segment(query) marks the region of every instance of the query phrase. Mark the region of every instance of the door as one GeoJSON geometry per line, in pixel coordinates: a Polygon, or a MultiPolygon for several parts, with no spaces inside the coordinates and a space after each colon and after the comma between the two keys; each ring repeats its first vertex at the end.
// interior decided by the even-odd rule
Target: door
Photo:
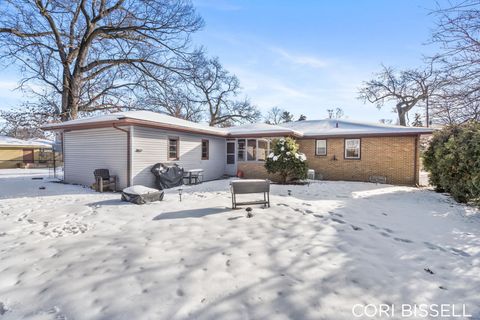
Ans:
{"type": "Polygon", "coordinates": [[[28,163],[34,163],[34,149],[23,149],[23,163],[27,164],[28,163]]]}
{"type": "Polygon", "coordinates": [[[237,167],[236,164],[235,142],[235,141],[236,140],[231,140],[233,141],[227,141],[226,146],[226,174],[232,176],[236,176],[237,167]]]}

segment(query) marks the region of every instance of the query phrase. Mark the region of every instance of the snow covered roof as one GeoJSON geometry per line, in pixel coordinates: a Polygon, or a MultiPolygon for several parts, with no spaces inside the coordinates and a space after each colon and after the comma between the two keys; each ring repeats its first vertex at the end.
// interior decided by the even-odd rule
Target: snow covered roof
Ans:
{"type": "Polygon", "coordinates": [[[338,119],[324,119],[320,120],[310,120],[291,122],[282,124],[282,126],[296,130],[302,133],[304,137],[319,136],[342,136],[357,135],[408,134],[427,134],[433,132],[431,128],[410,127],[361,122],[338,119]]]}
{"type": "Polygon", "coordinates": [[[84,127],[101,123],[114,123],[121,122],[133,124],[141,122],[145,124],[152,124],[163,125],[168,128],[177,129],[181,129],[191,131],[199,131],[219,135],[227,135],[227,131],[223,128],[211,127],[205,124],[197,123],[159,113],[148,111],[127,111],[101,115],[73,120],[68,121],[61,123],[49,124],[42,127],[47,130],[52,130],[66,128],[84,127]]]}
{"type": "Polygon", "coordinates": [[[201,133],[227,137],[228,136],[238,137],[241,136],[256,136],[260,135],[267,136],[290,135],[297,137],[336,136],[367,135],[429,134],[434,130],[428,128],[424,128],[397,126],[374,123],[367,123],[335,119],[309,120],[284,123],[280,125],[273,125],[262,123],[249,124],[225,128],[212,127],[205,124],[197,123],[162,114],[149,111],[129,111],[95,116],[87,118],[78,119],[65,122],[45,125],[43,128],[47,130],[66,129],[75,129],[117,125],[135,125],[152,126],[166,129],[197,133],[201,133]]]}
{"type": "Polygon", "coordinates": [[[265,124],[267,123],[252,123],[254,124],[249,124],[231,127],[227,128],[229,134],[233,136],[252,135],[275,135],[282,134],[293,135],[301,137],[302,133],[290,128],[282,127],[284,126],[265,124]]]}
{"type": "Polygon", "coordinates": [[[52,148],[52,145],[39,141],[35,141],[29,140],[29,141],[18,139],[11,137],[0,135],[0,147],[27,147],[48,148],[52,148]]]}

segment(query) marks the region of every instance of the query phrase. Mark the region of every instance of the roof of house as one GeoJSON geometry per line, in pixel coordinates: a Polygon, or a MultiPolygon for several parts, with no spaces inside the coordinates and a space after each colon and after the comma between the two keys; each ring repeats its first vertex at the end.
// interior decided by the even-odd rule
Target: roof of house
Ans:
{"type": "Polygon", "coordinates": [[[309,120],[284,123],[280,125],[273,125],[262,123],[249,124],[225,128],[212,127],[205,124],[197,123],[162,114],[149,111],[128,111],[96,116],[68,121],[68,122],[49,124],[42,127],[47,130],[67,129],[71,130],[113,126],[118,125],[137,125],[160,128],[167,130],[173,130],[196,133],[201,133],[219,136],[243,137],[264,135],[262,136],[268,136],[291,135],[297,137],[321,137],[365,135],[375,135],[379,136],[386,135],[408,135],[427,134],[434,131],[429,128],[424,128],[397,126],[372,123],[367,123],[335,119],[309,120]]]}
{"type": "Polygon", "coordinates": [[[48,148],[52,148],[52,145],[40,141],[24,140],[18,139],[11,137],[0,135],[0,146],[3,147],[27,147],[48,148]]]}
{"type": "Polygon", "coordinates": [[[392,135],[407,134],[405,135],[427,134],[433,132],[433,130],[429,128],[419,127],[410,127],[393,125],[389,125],[377,123],[360,122],[340,119],[324,119],[320,120],[310,120],[290,122],[282,124],[282,126],[302,132],[304,137],[325,136],[342,136],[365,135],[392,135]]]}
{"type": "Polygon", "coordinates": [[[249,124],[236,126],[227,128],[228,134],[232,136],[244,136],[261,135],[265,136],[266,135],[292,135],[300,137],[302,136],[302,133],[296,130],[282,126],[278,125],[274,125],[263,123],[255,123],[249,124]]]}
{"type": "Polygon", "coordinates": [[[54,123],[46,125],[43,128],[47,130],[85,128],[97,126],[100,124],[108,124],[111,126],[115,124],[138,124],[149,125],[155,127],[160,127],[166,129],[179,129],[183,131],[192,131],[208,133],[215,135],[227,135],[227,131],[223,128],[211,127],[205,124],[197,123],[159,113],[148,111],[127,111],[107,114],[67,121],[62,123],[54,123]]]}

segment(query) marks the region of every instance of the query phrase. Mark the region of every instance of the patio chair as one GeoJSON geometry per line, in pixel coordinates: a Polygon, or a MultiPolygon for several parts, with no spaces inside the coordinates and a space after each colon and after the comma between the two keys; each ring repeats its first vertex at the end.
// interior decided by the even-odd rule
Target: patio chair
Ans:
{"type": "Polygon", "coordinates": [[[231,182],[232,204],[232,209],[236,209],[238,205],[242,205],[263,204],[266,206],[270,207],[270,200],[269,196],[270,186],[270,180],[254,179],[247,179],[245,180],[236,180],[231,182]],[[253,194],[256,193],[263,193],[263,200],[257,200],[245,202],[238,202],[236,196],[239,194],[253,194]]]}
{"type": "Polygon", "coordinates": [[[110,175],[109,170],[107,169],[95,169],[94,172],[95,182],[95,186],[97,191],[102,192],[106,189],[110,189],[112,191],[116,192],[117,184],[117,176],[113,175],[110,175]]]}

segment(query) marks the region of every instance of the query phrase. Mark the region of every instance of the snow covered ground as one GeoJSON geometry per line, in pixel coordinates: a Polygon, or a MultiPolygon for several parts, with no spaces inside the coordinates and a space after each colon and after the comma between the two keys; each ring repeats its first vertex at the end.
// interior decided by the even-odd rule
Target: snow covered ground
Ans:
{"type": "Polygon", "coordinates": [[[120,202],[118,194],[109,193],[99,194],[85,188],[42,180],[32,180],[32,176],[12,173],[0,175],[0,320],[25,319],[353,319],[351,311],[354,304],[465,304],[467,313],[480,320],[480,215],[476,210],[454,203],[449,197],[425,189],[347,182],[319,182],[304,186],[272,186],[271,209],[253,208],[254,218],[246,218],[244,209],[232,211],[227,179],[184,188],[181,203],[176,190],[167,191],[164,201],[142,206],[120,202]]]}

